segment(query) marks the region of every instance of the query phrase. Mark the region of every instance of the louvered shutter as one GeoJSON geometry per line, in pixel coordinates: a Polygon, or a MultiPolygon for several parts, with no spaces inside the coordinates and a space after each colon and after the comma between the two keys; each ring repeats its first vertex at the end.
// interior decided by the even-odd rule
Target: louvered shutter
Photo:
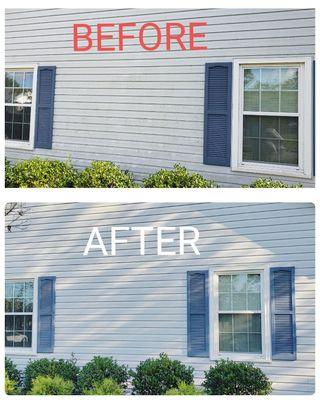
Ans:
{"type": "Polygon", "coordinates": [[[39,353],[49,353],[53,352],[54,344],[54,327],[55,305],[55,277],[49,276],[51,277],[40,277],[38,280],[38,327],[37,344],[37,348],[39,353]]]}
{"type": "Polygon", "coordinates": [[[204,164],[223,166],[230,166],[231,138],[231,111],[232,101],[231,97],[232,93],[232,63],[211,63],[206,64],[205,83],[204,140],[204,164]]]}
{"type": "Polygon", "coordinates": [[[209,322],[208,283],[208,271],[192,271],[187,274],[187,289],[188,302],[187,306],[188,320],[187,326],[188,334],[188,356],[209,357],[209,322]]]}
{"type": "Polygon", "coordinates": [[[296,360],[296,337],[295,314],[295,303],[294,299],[295,293],[294,283],[295,277],[295,271],[293,267],[279,267],[270,269],[271,299],[271,317],[272,339],[272,358],[279,360],[296,360]]]}
{"type": "Polygon", "coordinates": [[[55,84],[56,66],[42,66],[38,67],[37,78],[37,92],[36,103],[35,126],[35,147],[39,148],[52,149],[53,122],[54,104],[55,84]]]}

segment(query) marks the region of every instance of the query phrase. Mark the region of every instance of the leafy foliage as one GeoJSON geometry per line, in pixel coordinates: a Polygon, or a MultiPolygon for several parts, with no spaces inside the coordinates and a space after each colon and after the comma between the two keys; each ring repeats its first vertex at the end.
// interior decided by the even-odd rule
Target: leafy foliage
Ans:
{"type": "Polygon", "coordinates": [[[65,380],[59,376],[50,377],[52,376],[39,376],[32,381],[32,387],[28,394],[33,395],[69,395],[73,394],[74,386],[71,380],[65,380]]]}
{"type": "Polygon", "coordinates": [[[119,385],[124,388],[129,377],[128,370],[127,366],[118,364],[112,357],[107,357],[95,356],[92,360],[87,363],[81,370],[79,374],[78,381],[78,385],[80,393],[84,393],[84,391],[94,389],[94,383],[101,383],[105,378],[109,378],[116,382],[119,385]]]}
{"type": "Polygon", "coordinates": [[[13,183],[14,179],[12,169],[12,167],[8,159],[6,157],[5,162],[5,187],[13,187],[13,183]]]}
{"type": "Polygon", "coordinates": [[[178,387],[179,388],[174,388],[167,390],[166,395],[204,395],[204,389],[197,389],[194,384],[188,384],[184,382],[179,382],[178,387]]]}
{"type": "Polygon", "coordinates": [[[20,385],[21,381],[21,374],[16,365],[10,358],[6,357],[5,358],[5,371],[7,375],[9,380],[12,381],[18,385],[20,385]]]}
{"type": "Polygon", "coordinates": [[[9,378],[7,371],[5,371],[5,393],[8,395],[15,395],[20,394],[20,391],[17,386],[17,383],[13,380],[9,378]]]}
{"type": "Polygon", "coordinates": [[[66,161],[51,160],[47,159],[42,159],[38,157],[31,158],[33,159],[20,161],[12,165],[10,169],[6,167],[6,187],[25,188],[54,188],[73,187],[78,173],[76,169],[72,165],[70,160],[66,161]]]}
{"type": "Polygon", "coordinates": [[[32,360],[29,361],[26,367],[24,375],[24,388],[26,392],[30,391],[32,386],[32,382],[39,376],[51,377],[52,378],[57,376],[67,381],[72,381],[74,388],[77,383],[77,377],[80,369],[76,365],[76,361],[73,357],[71,360],[58,359],[60,360],[43,358],[42,359],[32,360]]]}
{"type": "Polygon", "coordinates": [[[207,188],[218,187],[213,181],[206,180],[204,177],[197,173],[190,173],[185,167],[178,164],[174,164],[174,170],[169,170],[161,169],[144,180],[144,187],[149,188],[207,188]]]}
{"type": "Polygon", "coordinates": [[[84,390],[83,394],[88,395],[122,395],[123,393],[123,388],[121,388],[119,384],[118,384],[113,380],[107,378],[100,382],[94,382],[93,385],[92,389],[88,390],[84,390]]]}
{"type": "Polygon", "coordinates": [[[140,363],[137,367],[135,371],[130,371],[133,378],[132,382],[134,394],[145,395],[164,395],[169,389],[178,388],[179,382],[183,381],[187,384],[193,384],[193,367],[187,367],[179,361],[170,359],[165,353],[161,353],[158,359],[150,358],[140,363]]]}
{"type": "Polygon", "coordinates": [[[209,370],[205,372],[205,379],[203,385],[207,394],[212,395],[266,395],[270,393],[272,389],[272,384],[261,370],[260,368],[256,367],[251,363],[243,362],[237,362],[229,360],[219,360],[215,362],[215,367],[211,366],[209,370]]]}
{"type": "Polygon", "coordinates": [[[76,185],[77,187],[96,188],[131,188],[136,186],[133,181],[132,175],[129,172],[120,170],[120,168],[113,163],[109,161],[93,161],[89,166],[79,173],[79,177],[76,185]]]}
{"type": "Polygon", "coordinates": [[[242,187],[247,188],[300,188],[304,186],[301,184],[295,184],[291,185],[291,186],[287,184],[282,182],[283,181],[274,180],[270,177],[271,178],[260,178],[254,181],[249,185],[242,185],[242,187]]]}

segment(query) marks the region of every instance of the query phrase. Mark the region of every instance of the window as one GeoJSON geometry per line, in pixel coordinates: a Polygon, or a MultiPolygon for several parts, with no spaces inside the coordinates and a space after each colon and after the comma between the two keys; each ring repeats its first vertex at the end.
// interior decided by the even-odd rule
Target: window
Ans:
{"type": "Polygon", "coordinates": [[[32,348],[32,343],[33,319],[34,305],[33,297],[34,285],[32,281],[19,281],[14,282],[6,282],[5,287],[5,346],[11,348],[32,348]]]}
{"type": "Polygon", "coordinates": [[[233,124],[232,166],[235,170],[276,174],[292,176],[311,177],[312,142],[311,91],[311,62],[288,62],[239,62],[235,63],[234,79],[235,105],[233,124]]]}
{"type": "Polygon", "coordinates": [[[270,355],[270,336],[264,334],[269,331],[268,312],[269,314],[269,291],[264,289],[268,286],[267,272],[263,269],[259,270],[239,271],[229,271],[223,268],[218,269],[211,272],[210,329],[210,350],[212,359],[223,358],[228,358],[237,360],[260,361],[267,360],[270,355]]]}
{"type": "Polygon", "coordinates": [[[36,77],[34,68],[7,68],[5,74],[5,134],[6,144],[13,147],[32,148],[33,144],[34,128],[33,105],[35,102],[35,81],[36,77]]]}
{"type": "Polygon", "coordinates": [[[238,273],[240,274],[219,275],[219,281],[218,285],[219,295],[219,352],[261,353],[261,289],[260,274],[255,274],[238,273]]]}

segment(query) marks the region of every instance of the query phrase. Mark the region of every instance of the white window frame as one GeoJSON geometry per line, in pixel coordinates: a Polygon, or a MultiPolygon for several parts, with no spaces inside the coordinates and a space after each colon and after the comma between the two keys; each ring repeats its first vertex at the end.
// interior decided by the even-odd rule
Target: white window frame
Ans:
{"type": "Polygon", "coordinates": [[[6,71],[11,69],[14,70],[27,70],[25,69],[33,70],[33,80],[32,95],[32,99],[30,119],[30,123],[29,142],[25,141],[11,140],[5,139],[5,145],[7,148],[11,148],[29,150],[34,150],[35,128],[35,118],[37,95],[37,76],[38,64],[29,64],[25,65],[17,64],[10,64],[5,67],[6,71]]]}
{"type": "Polygon", "coordinates": [[[38,278],[31,278],[21,277],[23,278],[9,279],[11,278],[5,280],[6,283],[10,283],[33,282],[33,301],[32,334],[32,346],[27,348],[28,347],[5,347],[5,353],[8,355],[25,355],[29,356],[37,354],[37,347],[38,317],[38,278]]]}
{"type": "Polygon", "coordinates": [[[269,271],[269,267],[251,267],[249,266],[245,268],[241,267],[215,267],[209,270],[209,309],[210,357],[211,360],[228,359],[236,361],[271,362],[271,339],[270,316],[270,292],[269,271]],[[219,317],[218,309],[219,305],[218,292],[218,278],[219,274],[235,274],[238,273],[259,273],[261,276],[261,332],[262,354],[250,353],[219,352],[219,317]]]}
{"type": "MultiPolygon", "coordinates": [[[[233,92],[232,139],[231,168],[233,171],[275,175],[311,179],[312,177],[312,170],[313,154],[312,150],[313,134],[312,109],[313,101],[312,78],[312,58],[307,58],[297,57],[295,58],[286,58],[238,59],[234,60],[233,67],[233,92]],[[298,106],[299,116],[298,139],[298,166],[292,166],[259,162],[255,162],[243,161],[243,85],[242,72],[244,67],[265,67],[273,66],[292,66],[299,67],[299,94],[298,106]]],[[[266,113],[267,116],[273,113],[266,113]]]]}

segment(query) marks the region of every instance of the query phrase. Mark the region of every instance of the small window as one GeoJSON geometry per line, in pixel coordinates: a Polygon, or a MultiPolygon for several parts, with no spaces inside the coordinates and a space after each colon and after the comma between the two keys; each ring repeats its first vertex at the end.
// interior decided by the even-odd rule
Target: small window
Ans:
{"type": "Polygon", "coordinates": [[[269,59],[271,61],[257,60],[240,60],[234,62],[233,86],[234,92],[232,134],[232,169],[238,171],[308,178],[312,178],[312,87],[311,60],[284,60],[283,62],[269,59]]]}
{"type": "Polygon", "coordinates": [[[219,281],[218,285],[219,295],[219,304],[218,308],[219,318],[219,352],[236,353],[257,353],[261,354],[262,350],[261,329],[261,281],[260,274],[254,273],[241,273],[237,274],[227,274],[219,275],[219,281]]]}
{"type": "Polygon", "coordinates": [[[33,299],[34,285],[32,281],[21,281],[17,282],[6,282],[5,287],[5,346],[9,348],[32,348],[32,340],[34,303],[33,299]]]}
{"type": "Polygon", "coordinates": [[[34,75],[33,69],[11,69],[6,69],[5,76],[5,140],[20,143],[26,143],[28,144],[31,138],[32,114],[31,112],[34,101],[33,85],[34,75]]]}

